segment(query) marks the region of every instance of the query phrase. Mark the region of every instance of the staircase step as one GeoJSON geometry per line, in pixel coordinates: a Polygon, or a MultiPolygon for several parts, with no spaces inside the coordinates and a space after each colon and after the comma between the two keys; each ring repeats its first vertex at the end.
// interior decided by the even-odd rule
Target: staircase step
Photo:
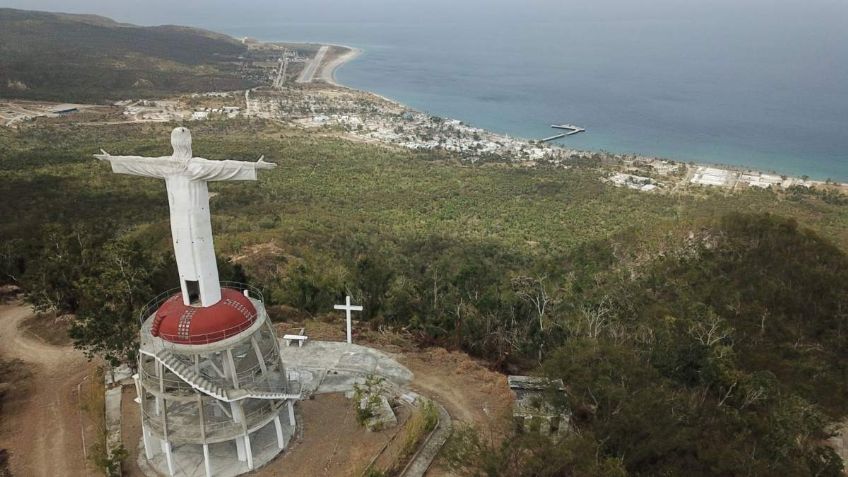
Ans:
{"type": "Polygon", "coordinates": [[[221,400],[229,402],[245,397],[260,399],[282,399],[286,397],[286,393],[243,389],[229,391],[207,379],[194,370],[192,366],[187,364],[165,350],[156,353],[156,357],[169,369],[194,388],[199,391],[221,400]]]}

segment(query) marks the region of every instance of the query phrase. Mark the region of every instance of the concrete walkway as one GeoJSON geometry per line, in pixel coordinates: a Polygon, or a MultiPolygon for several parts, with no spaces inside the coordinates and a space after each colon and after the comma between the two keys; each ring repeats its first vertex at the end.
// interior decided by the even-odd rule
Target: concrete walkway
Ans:
{"type": "Polygon", "coordinates": [[[436,427],[427,438],[425,442],[419,449],[402,472],[400,477],[423,477],[451,434],[452,428],[452,420],[449,414],[441,404],[435,401],[432,401],[436,407],[439,414],[439,421],[436,427]]]}

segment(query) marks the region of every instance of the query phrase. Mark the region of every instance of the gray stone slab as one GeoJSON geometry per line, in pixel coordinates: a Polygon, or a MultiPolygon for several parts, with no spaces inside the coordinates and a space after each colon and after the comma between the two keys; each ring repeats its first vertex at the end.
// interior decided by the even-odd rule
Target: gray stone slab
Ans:
{"type": "MultiPolygon", "coordinates": [[[[376,405],[371,405],[372,416],[365,420],[365,426],[370,431],[375,432],[395,427],[398,423],[396,416],[386,396],[379,395],[377,399],[376,405]]],[[[370,397],[365,397],[360,400],[360,409],[365,409],[369,404],[370,397]]]]}
{"type": "Polygon", "coordinates": [[[105,420],[107,432],[107,447],[110,451],[120,447],[122,442],[121,433],[121,415],[122,393],[122,387],[119,386],[105,390],[105,420]]]}

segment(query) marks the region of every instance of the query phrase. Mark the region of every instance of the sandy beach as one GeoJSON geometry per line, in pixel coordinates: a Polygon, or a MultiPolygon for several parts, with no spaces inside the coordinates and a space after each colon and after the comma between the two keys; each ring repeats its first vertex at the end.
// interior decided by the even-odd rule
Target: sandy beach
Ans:
{"type": "Polygon", "coordinates": [[[336,80],[335,75],[336,70],[344,64],[358,57],[363,51],[359,49],[343,45],[329,45],[334,47],[347,49],[347,51],[337,56],[323,66],[319,75],[319,79],[329,84],[341,86],[336,80]]]}

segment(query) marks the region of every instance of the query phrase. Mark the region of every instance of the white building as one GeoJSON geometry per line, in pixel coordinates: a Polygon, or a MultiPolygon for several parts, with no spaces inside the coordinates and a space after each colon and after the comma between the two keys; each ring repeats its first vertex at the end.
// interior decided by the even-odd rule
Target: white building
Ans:
{"type": "Polygon", "coordinates": [[[692,183],[702,185],[723,186],[727,186],[731,178],[731,172],[727,170],[702,166],[698,166],[691,180],[692,183]]]}

